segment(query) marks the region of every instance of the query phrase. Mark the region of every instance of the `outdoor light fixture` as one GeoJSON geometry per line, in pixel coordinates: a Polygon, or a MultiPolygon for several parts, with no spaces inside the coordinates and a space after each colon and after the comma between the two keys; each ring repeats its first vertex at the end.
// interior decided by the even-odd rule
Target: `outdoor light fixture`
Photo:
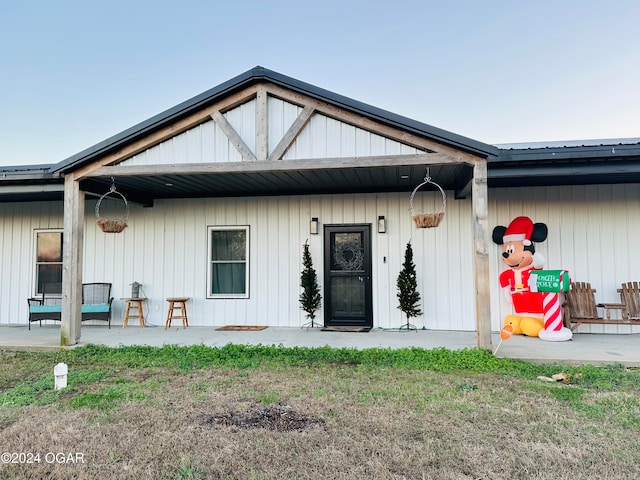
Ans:
{"type": "Polygon", "coordinates": [[[318,217],[313,217],[311,218],[310,227],[310,233],[316,235],[314,234],[318,234],[318,228],[319,222],[318,217]]]}
{"type": "Polygon", "coordinates": [[[386,233],[386,220],[384,216],[378,216],[378,233],[386,233]]]}

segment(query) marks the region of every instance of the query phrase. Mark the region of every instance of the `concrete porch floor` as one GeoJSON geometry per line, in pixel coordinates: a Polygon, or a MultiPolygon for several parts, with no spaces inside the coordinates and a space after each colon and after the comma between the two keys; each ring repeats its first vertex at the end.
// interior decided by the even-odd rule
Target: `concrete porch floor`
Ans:
{"type": "MultiPolygon", "coordinates": [[[[442,347],[452,350],[476,347],[476,332],[424,330],[412,331],[375,328],[366,333],[332,332],[296,327],[269,327],[260,331],[219,331],[214,327],[192,326],[184,329],[175,325],[166,330],[162,327],[150,326],[143,328],[134,325],[123,329],[120,325],[114,325],[109,329],[103,325],[82,325],[80,345],[97,344],[113,347],[135,345],[160,346],[165,345],[179,345],[183,346],[201,344],[218,348],[227,344],[270,345],[313,347],[329,346],[361,349],[370,348],[391,348],[418,347],[428,349],[442,347]]],[[[546,342],[537,338],[514,336],[501,343],[495,356],[541,363],[606,365],[621,364],[631,367],[640,367],[640,334],[586,334],[574,333],[573,340],[565,342],[546,342]]],[[[34,351],[59,349],[60,324],[39,326],[34,323],[29,331],[26,325],[0,325],[0,350],[34,351]]],[[[493,351],[499,345],[500,338],[497,332],[493,337],[493,351]]]]}

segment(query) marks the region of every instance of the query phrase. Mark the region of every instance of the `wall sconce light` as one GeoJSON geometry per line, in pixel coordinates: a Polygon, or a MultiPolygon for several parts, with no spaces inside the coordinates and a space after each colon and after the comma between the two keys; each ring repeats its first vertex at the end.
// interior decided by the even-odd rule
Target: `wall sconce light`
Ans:
{"type": "Polygon", "coordinates": [[[386,233],[386,220],[384,216],[378,216],[378,233],[386,233]]]}
{"type": "Polygon", "coordinates": [[[318,217],[312,217],[310,223],[310,234],[318,234],[318,230],[319,222],[318,217]]]}

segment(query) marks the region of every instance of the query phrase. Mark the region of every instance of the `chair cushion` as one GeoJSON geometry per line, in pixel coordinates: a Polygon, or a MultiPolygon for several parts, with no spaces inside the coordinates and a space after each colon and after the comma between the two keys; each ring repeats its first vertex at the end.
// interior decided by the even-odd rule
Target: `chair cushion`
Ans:
{"type": "Polygon", "coordinates": [[[82,305],[82,313],[104,313],[109,312],[110,306],[107,302],[102,304],[92,304],[82,305]]]}
{"type": "Polygon", "coordinates": [[[29,309],[30,313],[60,313],[62,305],[30,305],[29,309]]]}
{"type": "MultiPolygon", "coordinates": [[[[30,305],[28,310],[32,313],[61,313],[62,305],[30,305]]],[[[110,306],[107,302],[102,304],[98,304],[82,305],[82,313],[104,313],[109,312],[110,306]]]]}

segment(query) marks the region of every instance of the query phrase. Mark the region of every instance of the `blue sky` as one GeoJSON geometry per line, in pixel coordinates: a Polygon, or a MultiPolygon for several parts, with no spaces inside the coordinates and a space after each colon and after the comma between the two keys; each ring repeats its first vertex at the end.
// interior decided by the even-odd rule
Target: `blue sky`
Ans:
{"type": "Polygon", "coordinates": [[[347,0],[299,1],[109,0],[24,0],[0,3],[0,108],[0,165],[56,163],[115,134],[258,65],[372,105],[490,144],[545,141],[640,137],[640,42],[636,36],[640,19],[640,2],[633,0],[599,1],[587,0],[483,1],[471,0],[409,1],[347,0]]]}

